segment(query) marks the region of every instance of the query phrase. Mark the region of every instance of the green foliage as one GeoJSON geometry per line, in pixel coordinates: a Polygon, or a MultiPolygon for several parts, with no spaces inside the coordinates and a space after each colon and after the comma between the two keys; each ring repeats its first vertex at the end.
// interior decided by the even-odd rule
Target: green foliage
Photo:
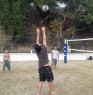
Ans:
{"type": "Polygon", "coordinates": [[[59,0],[62,2],[66,3],[66,11],[69,11],[73,13],[77,11],[76,10],[82,2],[82,0],[59,0]]]}
{"type": "Polygon", "coordinates": [[[93,15],[89,14],[86,16],[85,15],[85,19],[87,24],[91,24],[92,21],[93,23],[93,15]]]}
{"type": "Polygon", "coordinates": [[[31,31],[34,32],[36,31],[36,27],[37,27],[34,23],[31,28],[31,31]]]}
{"type": "Polygon", "coordinates": [[[5,35],[11,35],[15,36],[19,35],[23,36],[27,33],[25,32],[26,24],[26,13],[29,7],[29,3],[26,2],[26,0],[1,0],[0,3],[1,7],[0,5],[0,23],[3,27],[5,35]]]}
{"type": "Polygon", "coordinates": [[[93,23],[93,0],[61,0],[61,2],[63,2],[67,4],[66,11],[69,11],[76,15],[76,13],[79,18],[77,19],[81,19],[87,23],[87,24],[91,24],[92,21],[93,23]],[[85,13],[84,14],[84,12],[85,12],[85,13]],[[82,19],[82,18],[83,18],[84,19],[82,19]]]}
{"type": "MultiPolygon", "coordinates": [[[[12,16],[10,14],[11,7],[8,1],[9,0],[3,0],[5,1],[1,0],[0,3],[1,4],[0,7],[0,23],[3,27],[4,30],[7,31],[9,26],[10,24],[11,26],[10,22],[11,24],[11,20],[12,16]]],[[[9,34],[8,31],[7,34],[9,34]]]]}
{"type": "Polygon", "coordinates": [[[92,21],[93,23],[93,0],[85,0],[83,3],[83,5],[87,12],[87,15],[85,15],[85,20],[87,24],[91,24],[92,21]]]}
{"type": "Polygon", "coordinates": [[[56,33],[60,31],[60,26],[61,28],[62,22],[58,19],[54,19],[54,20],[50,22],[50,25],[51,31],[56,33]]]}
{"type": "Polygon", "coordinates": [[[6,44],[3,46],[3,50],[8,50],[6,49],[11,50],[12,49],[11,46],[12,45],[6,44]]]}
{"type": "MultiPolygon", "coordinates": [[[[27,26],[27,19],[26,14],[29,10],[30,4],[33,0],[0,0],[0,24],[3,28],[5,35],[10,35],[14,36],[14,40],[16,40],[18,42],[23,41],[22,38],[26,36],[27,32],[26,30],[27,26]]],[[[67,11],[63,13],[65,14],[66,12],[68,13],[72,13],[70,14],[74,15],[72,19],[75,19],[76,16],[76,14],[78,18],[77,18],[79,22],[82,18],[85,23],[86,21],[86,24],[91,24],[93,21],[93,0],[59,0],[60,2],[65,3],[66,3],[66,10],[67,11]]],[[[57,32],[55,33],[59,32],[62,28],[63,24],[62,20],[58,19],[53,20],[50,24],[50,27],[52,32],[57,32]]],[[[44,4],[48,4],[50,6],[55,5],[55,4],[58,0],[34,0],[34,5],[42,6],[44,4]]],[[[36,25],[35,25],[32,23],[31,22],[32,26],[31,27],[33,33],[35,31],[36,25]]]]}
{"type": "Polygon", "coordinates": [[[56,2],[54,1],[58,1],[56,0],[34,0],[34,4],[37,5],[41,5],[45,4],[52,5],[56,2]]]}

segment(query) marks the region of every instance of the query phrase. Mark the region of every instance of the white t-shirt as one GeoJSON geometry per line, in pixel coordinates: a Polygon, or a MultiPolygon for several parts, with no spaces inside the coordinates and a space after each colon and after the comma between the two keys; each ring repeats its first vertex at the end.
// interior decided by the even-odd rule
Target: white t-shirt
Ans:
{"type": "Polygon", "coordinates": [[[57,59],[58,57],[59,52],[57,50],[53,50],[52,53],[52,57],[53,59],[57,59]]]}

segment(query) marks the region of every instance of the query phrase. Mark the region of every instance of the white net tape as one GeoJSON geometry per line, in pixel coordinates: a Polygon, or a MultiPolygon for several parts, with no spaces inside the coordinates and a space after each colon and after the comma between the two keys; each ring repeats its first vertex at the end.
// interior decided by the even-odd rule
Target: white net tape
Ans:
{"type": "Polygon", "coordinates": [[[93,38],[88,38],[86,39],[79,39],[67,40],[68,51],[73,52],[88,52],[86,53],[90,52],[88,53],[93,53],[93,38]]]}

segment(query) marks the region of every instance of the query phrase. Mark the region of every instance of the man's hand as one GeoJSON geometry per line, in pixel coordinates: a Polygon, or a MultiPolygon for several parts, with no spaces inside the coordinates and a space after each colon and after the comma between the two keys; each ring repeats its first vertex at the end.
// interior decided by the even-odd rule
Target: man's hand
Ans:
{"type": "Polygon", "coordinates": [[[46,29],[44,25],[42,28],[41,26],[42,31],[44,31],[44,33],[46,29]]]}
{"type": "Polygon", "coordinates": [[[38,27],[36,30],[37,34],[40,34],[40,29],[38,27]]]}

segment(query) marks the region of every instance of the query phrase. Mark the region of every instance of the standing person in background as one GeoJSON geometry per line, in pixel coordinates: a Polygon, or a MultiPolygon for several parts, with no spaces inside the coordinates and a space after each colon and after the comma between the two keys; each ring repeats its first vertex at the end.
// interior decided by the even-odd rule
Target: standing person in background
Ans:
{"type": "Polygon", "coordinates": [[[10,72],[11,69],[10,62],[11,62],[10,59],[9,51],[7,50],[5,50],[5,52],[3,56],[3,71],[5,71],[6,66],[10,72]]]}
{"type": "Polygon", "coordinates": [[[36,43],[34,47],[39,61],[38,60],[39,72],[39,81],[38,90],[38,94],[36,95],[41,95],[42,85],[43,87],[43,82],[45,82],[47,80],[48,83],[50,88],[50,94],[53,95],[57,95],[54,91],[53,81],[54,79],[53,73],[50,66],[49,65],[49,61],[47,51],[46,35],[46,29],[43,25],[43,27],[39,28],[38,27],[36,31],[37,33],[36,43]],[[40,44],[39,41],[40,36],[40,32],[44,33],[43,34],[43,44],[40,44]]]}
{"type": "Polygon", "coordinates": [[[59,53],[56,46],[55,46],[54,50],[52,51],[51,58],[52,62],[51,69],[54,65],[54,68],[56,68],[57,60],[59,60],[59,53]]]}

